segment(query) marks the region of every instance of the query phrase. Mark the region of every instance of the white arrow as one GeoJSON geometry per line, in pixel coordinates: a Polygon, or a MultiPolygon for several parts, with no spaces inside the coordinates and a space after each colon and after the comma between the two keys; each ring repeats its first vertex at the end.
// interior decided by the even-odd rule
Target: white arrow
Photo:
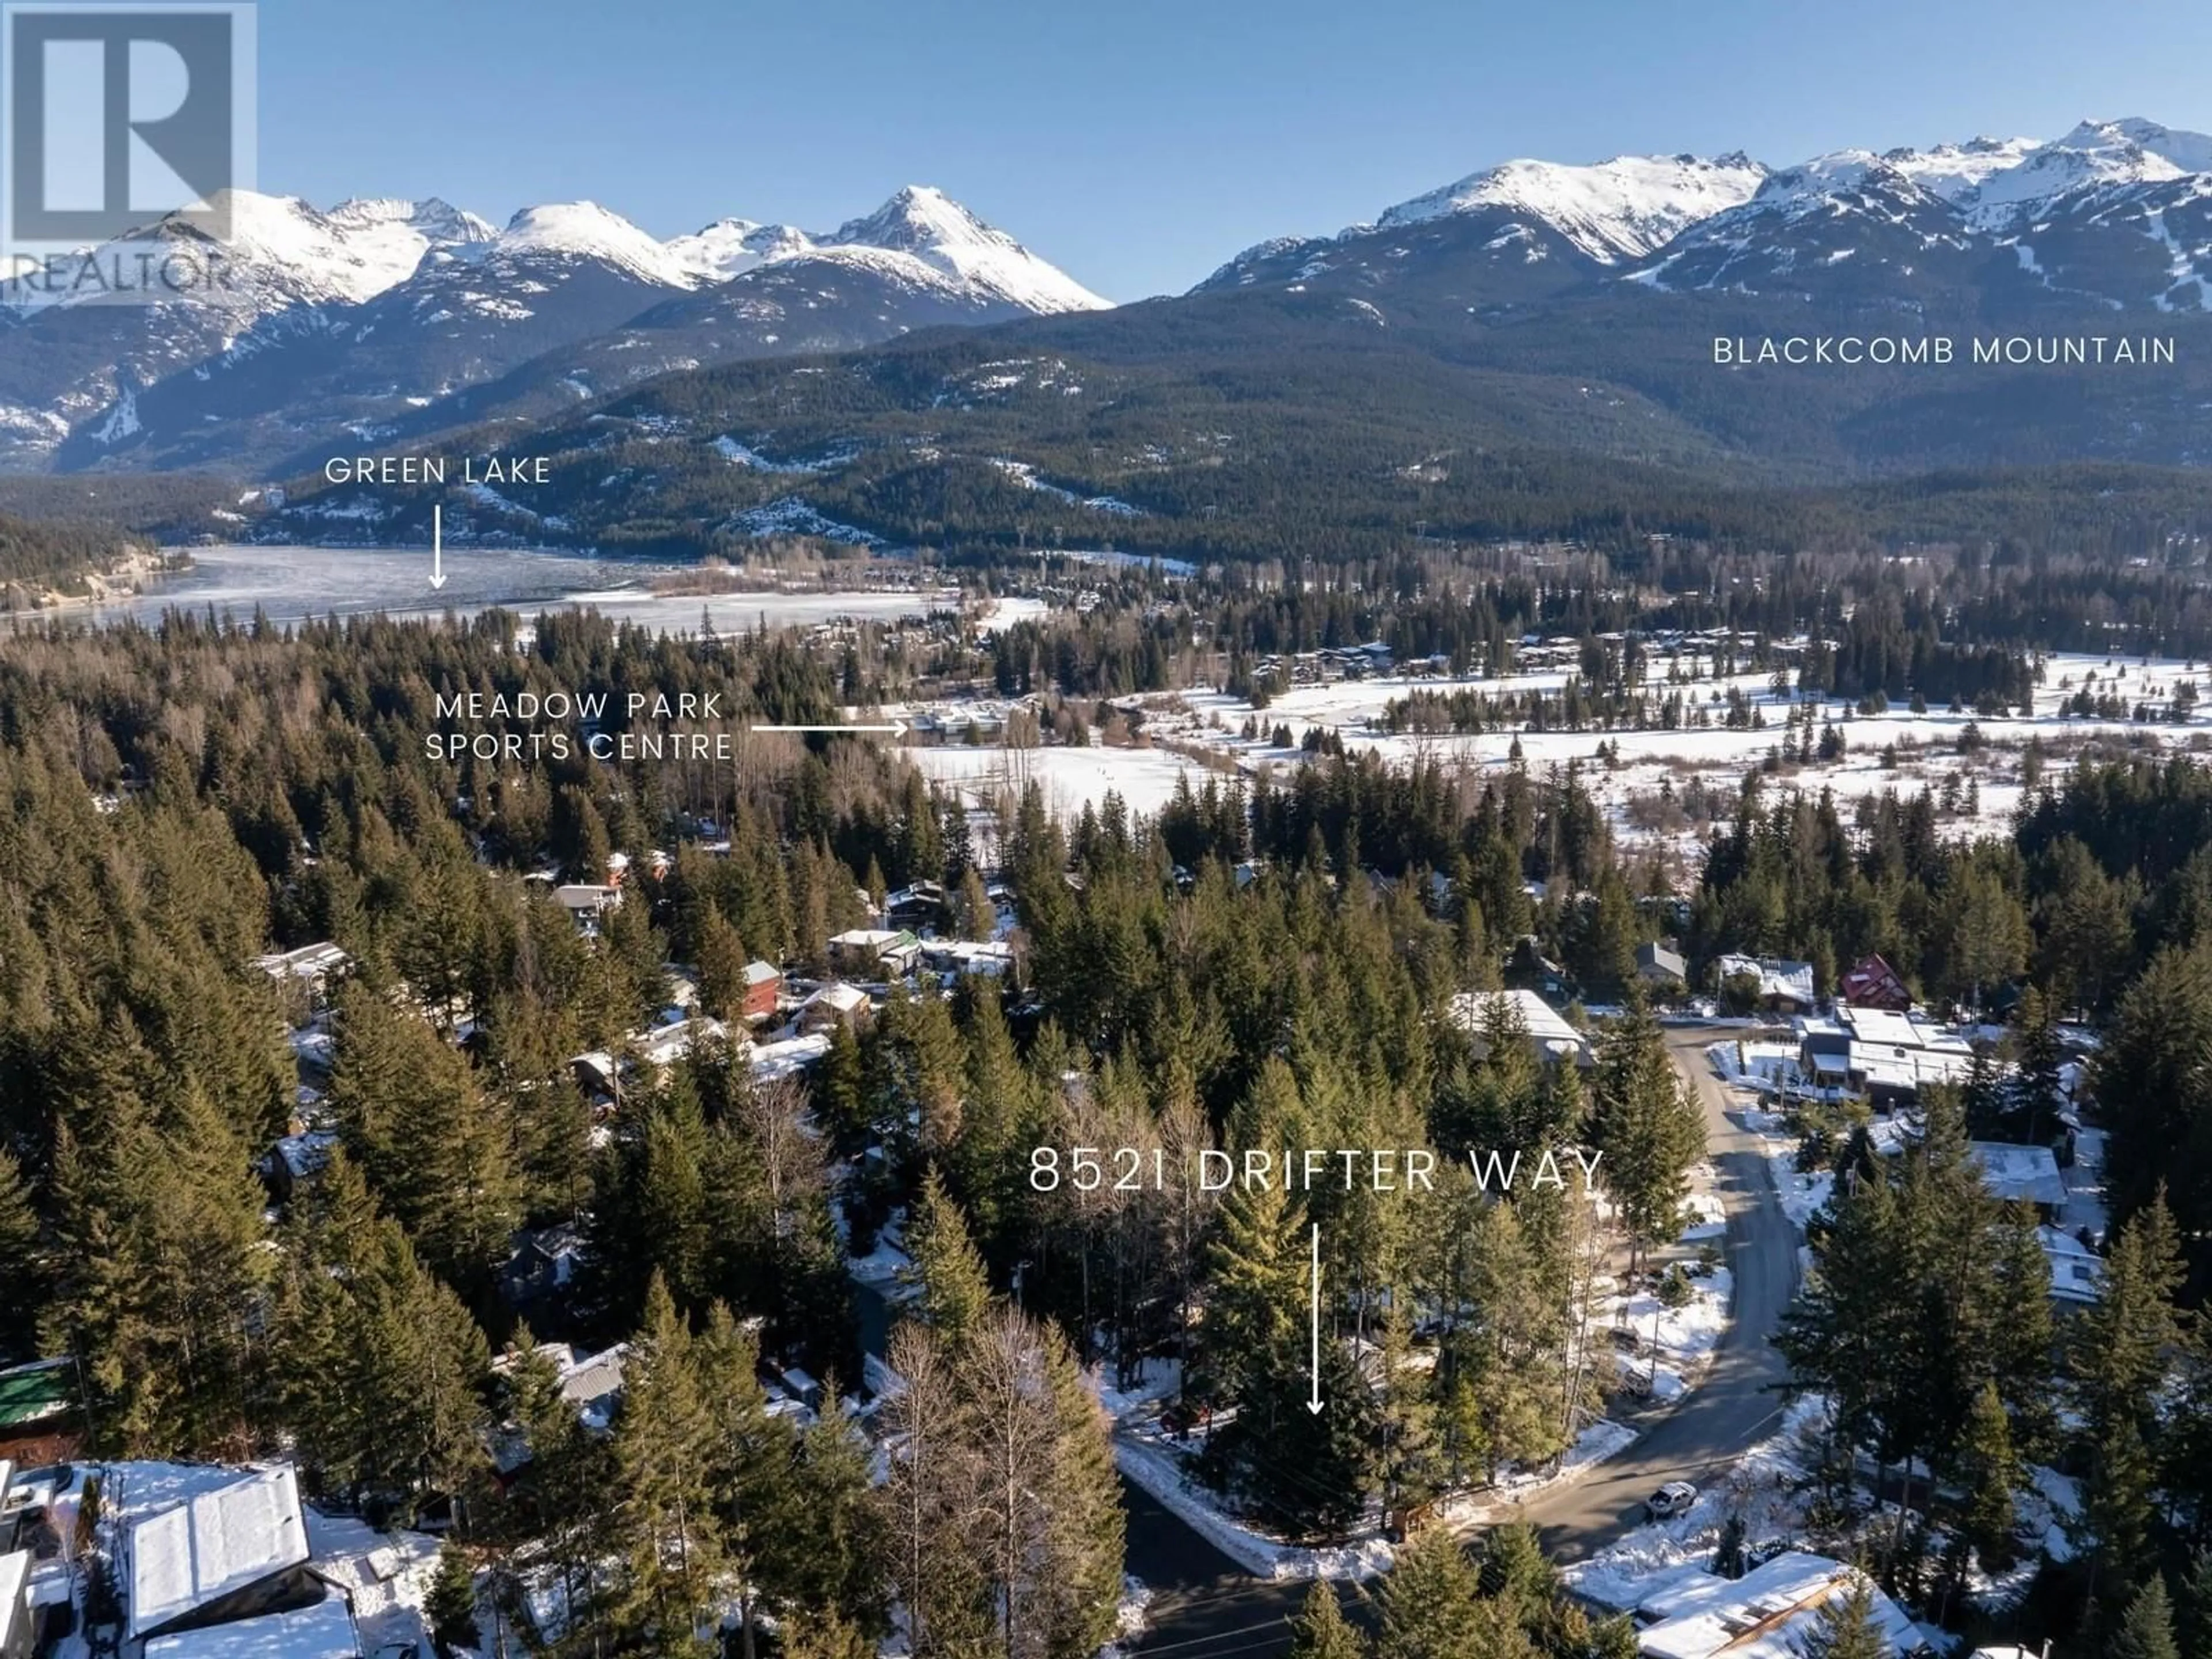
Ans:
{"type": "Polygon", "coordinates": [[[1309,1412],[1318,1415],[1324,1407],[1320,1385],[1321,1299],[1320,1227],[1317,1223],[1312,1226],[1311,1238],[1311,1364],[1309,1412]]]}
{"type": "Polygon", "coordinates": [[[442,569],[442,506],[434,505],[434,540],[433,568],[429,581],[434,590],[441,589],[447,580],[442,569]]]}

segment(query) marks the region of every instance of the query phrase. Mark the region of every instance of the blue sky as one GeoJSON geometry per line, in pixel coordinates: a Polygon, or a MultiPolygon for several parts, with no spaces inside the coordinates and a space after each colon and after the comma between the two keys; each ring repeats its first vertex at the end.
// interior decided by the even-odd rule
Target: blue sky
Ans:
{"type": "Polygon", "coordinates": [[[497,219],[533,202],[591,198],[665,237],[731,214],[822,229],[871,210],[902,183],[937,184],[1100,292],[1121,301],[1185,289],[1243,246],[1275,234],[1328,232],[1476,169],[1520,155],[1587,161],[1619,152],[1744,150],[1777,165],[1851,143],[1881,148],[1990,133],[2054,136],[2085,116],[2145,115],[2178,127],[2212,130],[2212,7],[2201,0],[2139,0],[2119,10],[2074,0],[1887,0],[1814,7],[1793,0],[1492,4],[1443,0],[1121,0],[1085,5],[1061,0],[658,0],[629,5],[536,0],[264,0],[260,9],[262,186],[328,205],[349,195],[437,195],[497,219]]]}

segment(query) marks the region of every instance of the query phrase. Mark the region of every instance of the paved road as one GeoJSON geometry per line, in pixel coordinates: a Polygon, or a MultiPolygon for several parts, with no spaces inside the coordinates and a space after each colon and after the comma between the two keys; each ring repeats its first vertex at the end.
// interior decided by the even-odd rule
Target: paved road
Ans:
{"type": "Polygon", "coordinates": [[[1632,1447],[1574,1483],[1534,1498],[1523,1510],[1556,1559],[1577,1560],[1606,1547],[1641,1521],[1641,1501],[1666,1480],[1686,1479],[1703,1486],[1771,1432],[1783,1405],[1774,1389],[1786,1371],[1771,1341],[1797,1289],[1797,1234],[1781,1206],[1759,1138],[1737,1127],[1728,1116],[1728,1096],[1705,1059],[1704,1049],[1721,1034],[1702,1028],[1669,1031],[1668,1044],[1674,1062],[1699,1097],[1727,1217],[1723,1255],[1734,1275],[1734,1305],[1708,1374],[1677,1409],[1656,1421],[1632,1447]]]}
{"type": "MultiPolygon", "coordinates": [[[[1759,1139],[1729,1121],[1727,1096],[1703,1053],[1722,1033],[1701,1028],[1669,1031],[1669,1053],[1700,1100],[1727,1218],[1723,1255],[1734,1274],[1735,1306],[1708,1374],[1677,1409],[1654,1420],[1637,1444],[1576,1482],[1536,1497],[1522,1510],[1556,1559],[1577,1560],[1601,1550],[1641,1522],[1641,1501],[1666,1480],[1687,1479],[1704,1485],[1771,1431],[1782,1402],[1771,1389],[1784,1373],[1770,1340],[1797,1288],[1797,1237],[1779,1202],[1759,1139]]],[[[1146,1629],[1132,1650],[1167,1659],[1270,1659],[1288,1650],[1288,1626],[1310,1585],[1255,1579],[1126,1480],[1123,1496],[1129,1512],[1127,1570],[1155,1591],[1146,1629]]],[[[1352,1586],[1338,1586],[1349,1612],[1359,1595],[1352,1586]]]]}

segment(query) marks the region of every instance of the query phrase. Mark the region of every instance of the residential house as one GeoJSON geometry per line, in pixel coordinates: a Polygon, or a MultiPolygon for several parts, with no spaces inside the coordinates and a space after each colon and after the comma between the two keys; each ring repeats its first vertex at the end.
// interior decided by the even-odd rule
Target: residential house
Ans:
{"type": "Polygon", "coordinates": [[[1462,993],[1452,999],[1449,1012],[1454,1023],[1472,1034],[1478,1055],[1486,1052],[1488,1033],[1493,1020],[1500,1015],[1517,1022],[1539,1059],[1549,1065],[1566,1059],[1584,1070],[1595,1064],[1595,1054],[1587,1037],[1534,991],[1521,989],[1487,994],[1462,993]]]}
{"type": "Polygon", "coordinates": [[[1869,954],[1842,975],[1838,984],[1839,1000],[1853,1006],[1904,1013],[1911,1008],[1912,1000],[1911,991],[1897,971],[1879,954],[1869,954]]]}
{"type": "Polygon", "coordinates": [[[572,1057],[568,1063],[571,1074],[578,1087],[589,1100],[611,1102],[618,1099],[620,1090],[620,1067],[613,1055],[605,1051],[592,1051],[572,1057]]]}
{"type": "Polygon", "coordinates": [[[1972,1050],[1964,1039],[1914,1015],[1869,1006],[1838,1005],[1832,1018],[1806,1018],[1798,1024],[1801,1073],[1816,1087],[1860,1095],[1879,1107],[1892,1108],[1913,1103],[1925,1086],[1963,1082],[1972,1064],[1972,1050]]]}
{"type": "Polygon", "coordinates": [[[324,1589],[310,1571],[305,1518],[292,1466],[281,1465],[242,1474],[225,1484],[198,1490],[175,1502],[131,1516],[124,1527],[116,1556],[116,1574],[125,1595],[127,1636],[135,1642],[312,1606],[323,1599],[324,1589]]]}
{"type": "Polygon", "coordinates": [[[802,1075],[828,1054],[831,1042],[827,1035],[818,1032],[756,1045],[750,1056],[751,1074],[757,1085],[802,1075]]]}
{"type": "Polygon", "coordinates": [[[144,1644],[143,1659],[360,1659],[360,1641],[351,1611],[343,1595],[329,1594],[315,1604],[154,1638],[144,1644]]]}
{"type": "Polygon", "coordinates": [[[981,974],[996,976],[1010,972],[1013,964],[1013,946],[1004,941],[931,940],[923,942],[922,961],[933,970],[947,974],[981,974]]]}
{"type": "Polygon", "coordinates": [[[34,1562],[59,1557],[62,1541],[48,1519],[64,1483],[60,1475],[68,1466],[46,1466],[27,1474],[20,1481],[16,1478],[17,1465],[9,1458],[0,1457],[0,1555],[22,1549],[34,1562]]]}
{"type": "Polygon", "coordinates": [[[621,888],[612,884],[571,884],[556,887],[553,896],[580,931],[595,934],[600,921],[623,902],[621,888]]]}
{"type": "Polygon", "coordinates": [[[1814,974],[1812,963],[1730,954],[1719,958],[1717,971],[1723,990],[1740,988],[1755,1007],[1770,1012],[1793,1013],[1809,1012],[1816,1005],[1814,974]]]}
{"type": "Polygon", "coordinates": [[[585,1254],[585,1242],[581,1229],[571,1222],[523,1231],[515,1235],[511,1255],[501,1272],[501,1289],[507,1304],[526,1314],[556,1305],[576,1278],[585,1254]]]}
{"type": "Polygon", "coordinates": [[[839,972],[863,977],[901,977],[912,971],[920,953],[920,943],[912,933],[885,928],[851,929],[828,940],[829,962],[839,972]]]}
{"type": "MultiPolygon", "coordinates": [[[[1792,1549],[1778,1554],[1733,1580],[1697,1565],[1661,1575],[1656,1585],[1648,1587],[1633,1607],[1638,1651],[1650,1659],[1797,1659],[1828,1601],[1850,1592],[1856,1576],[1856,1569],[1828,1558],[1792,1549]]],[[[1907,1613],[1878,1589],[1874,1596],[1874,1618],[1889,1652],[1901,1658],[1925,1651],[1925,1644],[1907,1613]]]]}
{"type": "Polygon", "coordinates": [[[619,1344],[593,1354],[570,1348],[567,1363],[562,1366],[561,1395],[576,1411],[585,1426],[599,1431],[610,1429],[622,1398],[628,1344],[619,1344]]]}
{"type": "Polygon", "coordinates": [[[2048,1146],[1978,1141],[1970,1143],[1969,1152],[1981,1168],[1984,1182],[1991,1194],[2003,1201],[2022,1201],[2033,1205],[2045,1223],[2055,1221],[2067,1201],[2068,1191],[2054,1153],[2048,1146]]]}
{"type": "Polygon", "coordinates": [[[66,1456],[67,1449],[58,1446],[73,1426],[76,1398],[72,1363],[65,1358],[47,1358],[0,1370],[0,1454],[27,1465],[50,1461],[46,1453],[66,1456]]]}
{"type": "Polygon", "coordinates": [[[2038,1228],[2039,1239],[2049,1261],[2051,1278],[2051,1297],[2063,1310],[2094,1304],[2102,1299],[2105,1265],[2101,1257],[2075,1237],[2057,1227],[2047,1225],[2038,1228]]]}
{"type": "Polygon", "coordinates": [[[796,1020],[801,1033],[827,1033],[838,1024],[854,1026],[866,1024],[872,1013],[872,1005],[867,994],[857,987],[842,981],[832,981],[819,988],[801,1003],[796,1020]]]}
{"type": "Polygon", "coordinates": [[[886,896],[884,916],[887,927],[917,931],[944,927],[950,914],[947,896],[941,884],[923,879],[886,896]]]}
{"type": "Polygon", "coordinates": [[[761,960],[754,960],[745,966],[742,1017],[748,1021],[771,1018],[777,1012],[783,984],[782,973],[775,965],[761,960]]]}
{"type": "MultiPolygon", "coordinates": [[[[636,1040],[636,1054],[641,1065],[657,1075],[665,1073],[698,1046],[730,1040],[731,1033],[723,1022],[711,1018],[700,1017],[680,1020],[658,1027],[636,1040]]],[[[750,1038],[740,1033],[737,1040],[740,1048],[749,1043],[750,1038]]]]}
{"type": "Polygon", "coordinates": [[[1687,961],[1680,951],[1655,942],[1638,945],[1636,953],[1638,975],[1645,983],[1662,991],[1679,991],[1686,988],[1688,981],[1687,961]]]}
{"type": "Polygon", "coordinates": [[[350,969],[354,961],[347,952],[333,943],[320,942],[287,951],[269,953],[254,958],[252,964],[282,984],[302,986],[319,1004],[325,997],[330,986],[342,979],[350,969]]]}
{"type": "Polygon", "coordinates": [[[265,1163],[271,1190],[278,1201],[289,1203],[296,1194],[319,1176],[339,1145],[340,1134],[332,1128],[312,1128],[281,1138],[274,1143],[265,1163]]]}

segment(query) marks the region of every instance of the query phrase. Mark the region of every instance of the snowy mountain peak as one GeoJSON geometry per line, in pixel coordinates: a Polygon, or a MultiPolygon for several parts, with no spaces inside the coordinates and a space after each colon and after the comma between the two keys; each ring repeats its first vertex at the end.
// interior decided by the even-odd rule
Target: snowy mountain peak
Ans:
{"type": "Polygon", "coordinates": [[[935,272],[989,297],[1042,314],[1109,307],[1110,302],[1095,295],[938,189],[911,185],[901,190],[872,215],[847,222],[821,244],[822,250],[860,249],[908,256],[935,272]]]}
{"type": "Polygon", "coordinates": [[[619,269],[647,282],[682,289],[696,285],[697,276],[677,253],[630,222],[592,201],[527,207],[516,214],[490,248],[499,257],[550,255],[560,258],[593,260],[619,269]]]}
{"type": "Polygon", "coordinates": [[[829,241],[916,253],[962,244],[996,242],[1012,245],[1012,240],[983,222],[966,208],[933,186],[909,185],[901,189],[872,215],[846,222],[829,241]]]}
{"type": "Polygon", "coordinates": [[[2212,171],[2212,137],[2171,129],[2137,117],[2110,121],[2085,121],[2060,138],[2030,149],[2013,167],[1989,176],[1974,193],[1970,204],[1978,222],[1990,222],[2075,190],[2157,183],[2212,171]]]}
{"type": "Polygon", "coordinates": [[[1925,151],[1904,146],[1883,153],[1882,161],[1932,194],[1955,204],[1971,198],[1989,178],[2017,166],[2042,143],[2031,137],[1997,138],[1978,136],[1962,143],[1944,143],[1925,151]]]}
{"type": "MultiPolygon", "coordinates": [[[[325,215],[299,198],[236,190],[216,198],[230,216],[224,254],[231,281],[188,292],[179,303],[228,313],[240,321],[296,304],[363,303],[411,276],[431,249],[473,244],[491,234],[489,227],[439,202],[352,201],[325,215]]],[[[124,240],[126,244],[149,240],[198,242],[204,233],[173,215],[124,240]]],[[[88,301],[73,294],[46,302],[67,307],[88,301]]],[[[36,301],[24,302],[25,309],[43,308],[36,301]]]]}
{"type": "Polygon", "coordinates": [[[1753,199],[1753,205],[1771,206],[1827,198],[1839,193],[1883,191],[1916,195],[1928,194],[1907,170],[1891,158],[1866,149],[1846,148],[1768,174],[1753,199]]]}
{"type": "Polygon", "coordinates": [[[769,262],[811,251],[816,243],[806,233],[789,225],[764,225],[740,218],[727,218],[687,235],[672,240],[665,247],[684,265],[706,282],[725,282],[769,262]]]}
{"type": "Polygon", "coordinates": [[[1740,153],[1709,159],[1692,155],[1620,156],[1584,167],[1516,159],[1389,209],[1378,226],[1389,230],[1484,208],[1501,207],[1526,213],[1549,224],[1592,258],[1606,264],[1648,254],[1692,225],[1750,199],[1766,176],[1766,169],[1740,153]]]}
{"type": "Polygon", "coordinates": [[[456,208],[437,197],[417,201],[398,198],[354,198],[341,204],[324,216],[332,223],[349,232],[376,230],[398,227],[417,232],[433,246],[453,246],[488,242],[498,234],[496,227],[477,216],[456,208]]]}

